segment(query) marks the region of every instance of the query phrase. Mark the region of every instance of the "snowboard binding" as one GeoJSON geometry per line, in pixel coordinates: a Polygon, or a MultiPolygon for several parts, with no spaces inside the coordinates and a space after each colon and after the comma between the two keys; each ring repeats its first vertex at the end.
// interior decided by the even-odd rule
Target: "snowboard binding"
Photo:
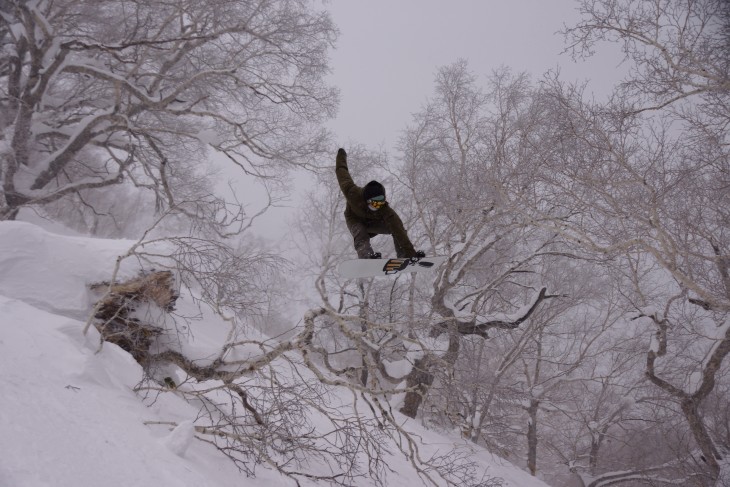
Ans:
{"type": "Polygon", "coordinates": [[[342,277],[349,278],[364,278],[384,276],[393,276],[404,272],[411,273],[425,271],[433,269],[445,262],[446,256],[435,256],[427,257],[418,254],[411,258],[390,258],[380,259],[360,258],[341,262],[338,266],[338,271],[342,277]]]}
{"type": "Polygon", "coordinates": [[[408,258],[399,258],[389,259],[385,264],[383,268],[385,275],[390,275],[395,274],[405,269],[410,265],[428,268],[432,267],[435,263],[427,261],[421,262],[421,259],[425,257],[420,255],[419,256],[408,258]]]}

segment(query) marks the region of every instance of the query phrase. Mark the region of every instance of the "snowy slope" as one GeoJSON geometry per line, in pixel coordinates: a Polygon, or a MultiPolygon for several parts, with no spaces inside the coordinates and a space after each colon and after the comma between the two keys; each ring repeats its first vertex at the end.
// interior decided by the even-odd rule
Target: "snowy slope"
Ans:
{"type": "MultiPolygon", "coordinates": [[[[131,390],[142,378],[142,369],[126,352],[108,342],[100,350],[98,333],[93,327],[85,337],[81,332],[92,303],[87,284],[110,279],[116,256],[124,253],[132,243],[54,234],[26,222],[0,222],[0,364],[1,376],[0,413],[0,487],[79,486],[289,486],[295,483],[271,470],[259,467],[254,478],[247,478],[209,444],[191,439],[197,410],[173,394],[165,394],[148,406],[131,390]],[[173,432],[168,425],[155,423],[173,421],[179,425],[173,432]]],[[[489,476],[503,478],[507,487],[545,487],[543,483],[478,447],[426,430],[411,420],[405,426],[422,438],[424,455],[446,451],[458,444],[474,450],[474,457],[489,476]]],[[[401,454],[388,458],[388,466],[396,472],[389,477],[390,485],[422,485],[401,454]]],[[[195,335],[199,343],[190,345],[189,350],[205,349],[210,341],[219,341],[220,323],[208,322],[195,335]]],[[[136,274],[133,264],[122,268],[122,277],[136,274]]]]}

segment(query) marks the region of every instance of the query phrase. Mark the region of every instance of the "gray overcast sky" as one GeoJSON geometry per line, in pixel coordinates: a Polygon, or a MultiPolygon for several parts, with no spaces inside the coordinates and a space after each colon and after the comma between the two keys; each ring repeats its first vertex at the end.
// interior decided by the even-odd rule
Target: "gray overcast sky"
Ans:
{"type": "MultiPolygon", "coordinates": [[[[439,68],[465,57],[474,74],[485,81],[494,69],[504,65],[516,72],[527,71],[536,79],[549,69],[560,66],[563,78],[571,80],[590,80],[589,89],[599,95],[606,94],[618,78],[620,57],[616,48],[602,50],[588,61],[575,63],[568,55],[559,55],[564,48],[563,37],[557,33],[565,23],[571,25],[579,19],[576,0],[322,0],[341,33],[336,46],[330,55],[332,72],[329,82],[340,89],[341,97],[338,117],[327,125],[336,135],[331,157],[333,166],[337,146],[347,148],[353,143],[361,143],[370,149],[385,148],[392,163],[397,157],[394,147],[402,132],[432,94],[435,74],[439,68]]],[[[288,218],[296,214],[297,200],[295,195],[288,207],[271,210],[256,224],[256,232],[278,240],[288,228],[288,218]]],[[[245,200],[263,198],[261,189],[242,182],[245,189],[245,200]]],[[[294,177],[296,190],[312,186],[306,173],[294,177]]]]}
{"type": "Polygon", "coordinates": [[[590,79],[589,88],[601,96],[617,79],[617,66],[620,60],[617,52],[601,51],[598,56],[587,61],[574,63],[568,54],[560,55],[564,47],[562,35],[556,33],[566,23],[570,25],[579,19],[576,0],[331,0],[325,3],[341,33],[336,50],[331,53],[332,83],[341,89],[341,103],[337,119],[329,125],[336,134],[338,144],[346,147],[351,142],[360,142],[373,149],[382,144],[391,151],[401,132],[432,93],[434,77],[438,68],[465,57],[473,73],[484,80],[495,69],[503,65],[517,72],[528,71],[536,78],[546,71],[559,65],[564,79],[590,79]]]}

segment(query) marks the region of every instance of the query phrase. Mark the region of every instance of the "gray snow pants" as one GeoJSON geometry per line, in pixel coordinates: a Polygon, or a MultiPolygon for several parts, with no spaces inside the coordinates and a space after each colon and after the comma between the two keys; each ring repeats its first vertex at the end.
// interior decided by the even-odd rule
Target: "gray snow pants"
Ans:
{"type": "MultiPolygon", "coordinates": [[[[380,234],[391,234],[390,230],[383,224],[379,222],[375,222],[347,221],[347,226],[353,237],[355,249],[359,258],[368,258],[373,251],[370,241],[371,238],[380,234]]],[[[393,239],[397,257],[403,257],[403,250],[395,239],[393,239]]]]}

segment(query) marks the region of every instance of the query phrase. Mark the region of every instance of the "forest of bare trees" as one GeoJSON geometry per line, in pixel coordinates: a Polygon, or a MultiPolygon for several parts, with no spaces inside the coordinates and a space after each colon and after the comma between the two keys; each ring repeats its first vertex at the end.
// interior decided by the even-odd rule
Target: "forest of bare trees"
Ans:
{"type": "Polygon", "coordinates": [[[329,16],[303,1],[12,0],[0,3],[0,219],[15,219],[28,209],[91,234],[139,239],[126,257],[178,273],[178,278],[231,325],[227,343],[205,367],[172,349],[144,357],[150,380],[139,388],[147,394],[169,393],[155,374],[172,366],[186,372],[192,385],[182,392],[211,423],[198,431],[245,471],[262,462],[288,475],[346,485],[361,475],[384,479],[383,438],[394,439],[428,485],[498,485],[497,480],[473,477],[472,466],[456,451],[425,460],[402,422],[407,417],[483,446],[551,484],[581,487],[678,485],[714,487],[730,485],[730,6],[725,0],[578,0],[582,20],[563,29],[567,57],[584,58],[617,46],[625,57],[626,77],[604,101],[589,96],[586,87],[551,71],[537,77],[502,66],[483,78],[462,59],[437,69],[432,94],[403,129],[395,156],[363,146],[347,147],[353,177],[360,185],[376,177],[383,181],[417,248],[449,258],[436,272],[385,279],[343,280],[336,272],[337,263],[353,256],[333,167],[336,149],[322,124],[337,106],[337,90],[326,85],[327,53],[338,33],[329,16]],[[268,318],[257,303],[272,299],[286,302],[287,285],[277,276],[284,260],[246,238],[257,214],[246,210],[247,201],[228,201],[214,192],[212,168],[205,162],[212,154],[270,188],[280,185],[290,169],[307,168],[316,181],[296,230],[307,283],[314,291],[306,316],[284,316],[291,330],[272,340],[251,332],[249,322],[268,318]],[[363,414],[346,416],[326,399],[329,387],[347,388],[363,414]],[[308,407],[330,419],[332,428],[319,443],[306,435],[308,407]],[[326,475],[306,470],[309,457],[329,467],[326,475]],[[353,462],[359,454],[370,459],[366,466],[353,462]]]}

